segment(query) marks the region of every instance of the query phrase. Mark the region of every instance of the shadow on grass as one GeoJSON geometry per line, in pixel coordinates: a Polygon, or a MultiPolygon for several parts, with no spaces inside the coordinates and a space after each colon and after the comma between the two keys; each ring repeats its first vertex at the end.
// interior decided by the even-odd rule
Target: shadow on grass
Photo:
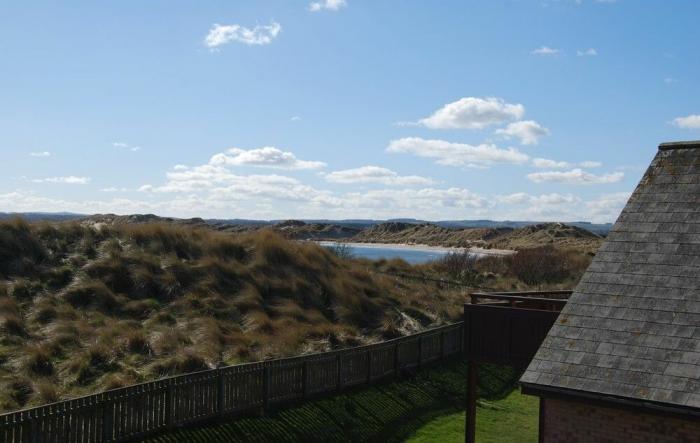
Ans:
{"type": "MultiPolygon", "coordinates": [[[[185,429],[153,438],[152,442],[291,442],[295,441],[314,442],[344,441],[363,442],[373,441],[392,442],[402,441],[422,426],[438,416],[464,410],[465,396],[466,362],[456,361],[448,364],[425,369],[413,376],[396,381],[390,381],[374,387],[355,390],[270,413],[266,416],[240,418],[204,427],[185,429]]],[[[484,365],[480,369],[480,396],[488,400],[497,400],[503,398],[514,389],[518,374],[508,368],[484,365]]]]}

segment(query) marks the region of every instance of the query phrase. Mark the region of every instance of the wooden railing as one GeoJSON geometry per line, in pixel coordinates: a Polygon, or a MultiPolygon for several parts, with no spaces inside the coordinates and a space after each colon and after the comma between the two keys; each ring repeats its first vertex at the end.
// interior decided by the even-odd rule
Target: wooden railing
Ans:
{"type": "Polygon", "coordinates": [[[381,343],[329,352],[223,367],[154,381],[33,408],[0,415],[0,442],[17,443],[72,442],[78,443],[126,441],[209,420],[277,407],[285,403],[338,392],[346,387],[372,384],[384,378],[462,352],[463,324],[459,322],[381,343]]]}

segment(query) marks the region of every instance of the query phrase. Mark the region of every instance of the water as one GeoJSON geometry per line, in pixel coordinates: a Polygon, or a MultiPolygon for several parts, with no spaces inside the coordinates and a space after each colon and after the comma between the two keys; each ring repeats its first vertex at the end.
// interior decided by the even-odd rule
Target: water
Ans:
{"type": "MultiPolygon", "coordinates": [[[[433,261],[442,257],[453,250],[434,248],[423,248],[407,247],[388,245],[371,245],[351,243],[342,243],[349,247],[350,252],[354,257],[374,260],[400,258],[411,264],[418,264],[433,261]]],[[[320,242],[321,246],[332,247],[338,243],[332,242],[320,242]]]]}

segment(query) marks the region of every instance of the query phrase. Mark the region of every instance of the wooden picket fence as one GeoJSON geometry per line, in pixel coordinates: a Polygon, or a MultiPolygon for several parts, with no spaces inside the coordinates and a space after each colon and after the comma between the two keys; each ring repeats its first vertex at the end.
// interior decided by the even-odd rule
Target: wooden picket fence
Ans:
{"type": "Polygon", "coordinates": [[[278,407],[285,403],[340,392],[344,387],[370,385],[387,377],[463,352],[463,323],[459,322],[381,343],[335,351],[217,368],[168,378],[0,415],[0,442],[15,443],[69,442],[74,443],[127,441],[210,420],[278,407]]]}

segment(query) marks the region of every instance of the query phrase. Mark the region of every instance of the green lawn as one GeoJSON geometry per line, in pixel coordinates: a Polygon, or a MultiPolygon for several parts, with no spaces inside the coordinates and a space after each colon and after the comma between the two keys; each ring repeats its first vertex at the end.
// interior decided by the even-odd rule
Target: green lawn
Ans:
{"type": "MultiPolygon", "coordinates": [[[[477,441],[481,443],[505,443],[536,442],[538,427],[538,398],[523,395],[515,389],[504,399],[491,402],[483,401],[477,411],[477,441]]],[[[412,436],[407,439],[408,443],[450,442],[464,442],[465,415],[463,411],[439,416],[418,429],[412,436]]]]}
{"type": "MultiPolygon", "coordinates": [[[[152,442],[222,442],[351,441],[355,442],[370,441],[393,442],[409,441],[420,442],[461,442],[464,438],[464,402],[466,366],[462,361],[424,370],[415,376],[369,388],[317,400],[262,416],[242,418],[219,424],[176,432],[154,438],[152,442]]],[[[477,428],[478,442],[521,442],[536,441],[537,423],[537,399],[523,396],[513,389],[517,376],[510,369],[484,365],[480,373],[480,403],[477,428]]]]}

